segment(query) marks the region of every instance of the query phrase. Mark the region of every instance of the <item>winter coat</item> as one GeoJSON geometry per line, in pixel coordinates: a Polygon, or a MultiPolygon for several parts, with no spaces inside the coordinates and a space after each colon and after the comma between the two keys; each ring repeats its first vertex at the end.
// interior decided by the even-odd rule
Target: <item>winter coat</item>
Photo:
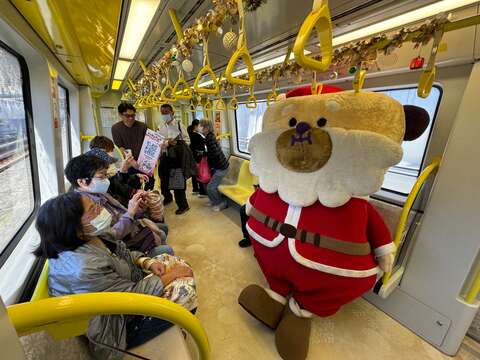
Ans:
{"type": "Polygon", "coordinates": [[[223,152],[220,145],[217,140],[213,132],[209,132],[206,136],[205,140],[205,144],[207,149],[207,156],[208,162],[210,167],[216,170],[223,170],[227,169],[229,165],[228,161],[223,152]]]}

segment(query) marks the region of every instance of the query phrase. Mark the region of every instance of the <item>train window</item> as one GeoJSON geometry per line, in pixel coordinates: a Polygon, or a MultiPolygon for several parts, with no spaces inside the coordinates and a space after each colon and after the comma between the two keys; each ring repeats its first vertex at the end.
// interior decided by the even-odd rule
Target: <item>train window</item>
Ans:
{"type": "Polygon", "coordinates": [[[238,110],[235,110],[235,118],[237,145],[237,149],[240,153],[249,154],[248,149],[248,145],[251,138],[257,133],[261,131],[263,115],[267,108],[267,104],[266,101],[257,101],[257,107],[253,109],[247,108],[245,103],[238,104],[238,110]]]}
{"type": "Polygon", "coordinates": [[[19,241],[22,233],[33,219],[33,214],[36,207],[37,181],[34,182],[34,174],[36,180],[35,155],[29,149],[34,147],[33,130],[31,122],[31,106],[29,94],[29,84],[28,71],[25,60],[0,42],[0,185],[0,234],[0,266],[19,241]]]}
{"type": "Polygon", "coordinates": [[[69,100],[69,94],[67,89],[60,84],[58,87],[59,106],[60,124],[61,128],[62,146],[62,153],[64,168],[71,157],[70,141],[71,137],[70,132],[70,123],[69,100]]]}
{"type": "Polygon", "coordinates": [[[422,107],[430,114],[430,124],[422,136],[413,141],[402,143],[403,155],[401,162],[387,171],[382,188],[384,190],[390,191],[404,195],[409,194],[419,175],[421,170],[431,132],[442,94],[442,89],[438,86],[434,86],[431,91],[428,98],[424,99],[417,96],[417,87],[413,87],[393,89],[384,89],[376,90],[392,97],[404,105],[413,105],[422,107]]]}

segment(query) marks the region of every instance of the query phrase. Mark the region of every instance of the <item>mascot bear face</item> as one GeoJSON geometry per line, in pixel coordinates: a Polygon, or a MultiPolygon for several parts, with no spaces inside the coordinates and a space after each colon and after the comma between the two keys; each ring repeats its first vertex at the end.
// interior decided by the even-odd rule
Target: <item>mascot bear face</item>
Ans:
{"type": "Polygon", "coordinates": [[[252,173],[258,177],[260,187],[268,193],[278,192],[281,199],[291,205],[305,207],[319,201],[326,207],[337,207],[345,204],[353,196],[365,196],[373,194],[380,189],[386,170],[400,161],[403,155],[401,144],[404,139],[412,140],[421,135],[428,125],[428,113],[421,108],[410,106],[405,107],[390,97],[380,93],[368,92],[339,92],[315,95],[288,97],[272,105],[265,113],[263,119],[262,132],[252,138],[249,145],[251,156],[250,168],[252,173]]]}

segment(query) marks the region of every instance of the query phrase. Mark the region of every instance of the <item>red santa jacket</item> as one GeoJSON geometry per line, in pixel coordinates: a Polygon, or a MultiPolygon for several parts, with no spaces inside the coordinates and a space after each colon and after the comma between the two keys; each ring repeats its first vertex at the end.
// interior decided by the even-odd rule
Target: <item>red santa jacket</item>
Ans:
{"type": "Polygon", "coordinates": [[[394,251],[395,247],[388,229],[379,213],[368,201],[357,198],[350,199],[345,205],[334,208],[325,207],[319,201],[308,207],[300,207],[292,206],[281,200],[277,193],[269,194],[259,188],[249,199],[247,206],[247,214],[252,206],[260,212],[282,223],[287,223],[299,229],[343,241],[355,243],[362,243],[369,242],[372,250],[369,255],[350,255],[317,246],[291,238],[287,238],[280,233],[273,230],[251,216],[246,226],[252,239],[267,247],[274,248],[284,241],[288,241],[289,250],[292,257],[299,263],[307,267],[331,274],[349,277],[367,277],[376,274],[380,271],[374,257],[382,256],[394,251]]]}

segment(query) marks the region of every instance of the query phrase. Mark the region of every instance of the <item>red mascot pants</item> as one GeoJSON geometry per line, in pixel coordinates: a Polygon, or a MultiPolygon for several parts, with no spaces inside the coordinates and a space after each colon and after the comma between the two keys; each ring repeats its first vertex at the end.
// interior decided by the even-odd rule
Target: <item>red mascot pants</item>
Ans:
{"type": "Polygon", "coordinates": [[[341,306],[352,301],[371,289],[375,285],[376,275],[360,278],[345,277],[326,273],[305,267],[294,260],[289,251],[287,238],[278,247],[270,248],[264,246],[252,239],[255,255],[263,273],[272,290],[286,298],[290,293],[301,307],[321,317],[333,315],[339,310],[341,306]]]}

